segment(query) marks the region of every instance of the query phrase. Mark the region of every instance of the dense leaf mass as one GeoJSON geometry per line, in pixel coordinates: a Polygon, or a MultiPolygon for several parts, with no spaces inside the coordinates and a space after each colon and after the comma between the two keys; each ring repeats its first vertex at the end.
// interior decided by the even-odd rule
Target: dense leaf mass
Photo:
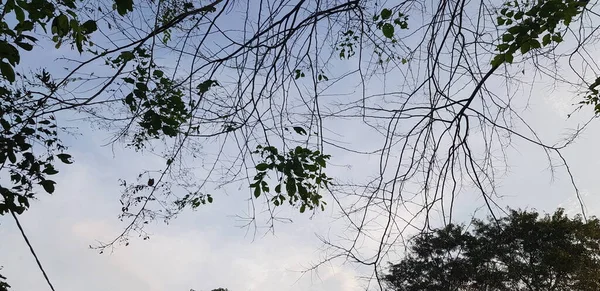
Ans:
{"type": "Polygon", "coordinates": [[[490,219],[488,221],[474,220],[470,227],[452,224],[432,232],[416,236],[406,257],[398,263],[392,264],[385,279],[391,290],[405,291],[416,290],[550,290],[600,290],[600,221],[596,218],[585,220],[580,216],[569,218],[561,208],[552,215],[540,216],[537,212],[519,211],[511,211],[508,216],[498,220],[490,219]]]}

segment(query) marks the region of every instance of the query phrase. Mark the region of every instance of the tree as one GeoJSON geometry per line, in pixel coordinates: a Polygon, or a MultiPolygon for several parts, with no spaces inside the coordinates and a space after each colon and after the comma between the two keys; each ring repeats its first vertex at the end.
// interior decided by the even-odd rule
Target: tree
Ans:
{"type": "Polygon", "coordinates": [[[74,115],[111,134],[111,143],[134,152],[154,154],[164,161],[161,168],[141,169],[137,179],[123,179],[121,219],[129,221],[123,232],[99,248],[127,242],[131,235],[147,236],[143,228],[152,220],[168,220],[185,210],[211,203],[223,184],[244,183],[252,210],[248,218],[252,224],[262,212],[271,227],[277,220],[275,208],[288,205],[302,212],[324,209],[329,200],[347,221],[351,240],[332,247],[336,256],[377,268],[409,222],[397,214],[404,207],[428,225],[430,211],[439,210],[445,222],[452,222],[455,195],[469,186],[477,188],[491,213],[497,211],[495,182],[502,173],[505,151],[516,138],[535,145],[548,156],[550,168],[572,175],[562,152],[585,128],[586,122],[564,140],[545,140],[513,104],[527,101],[525,89],[535,88],[522,75],[540,75],[580,92],[579,101],[598,108],[598,66],[588,53],[597,40],[598,9],[593,2],[572,0],[514,1],[401,1],[381,7],[378,1],[360,0],[241,1],[219,0],[212,1],[170,0],[34,1],[6,0],[0,18],[0,125],[1,213],[25,211],[39,192],[54,193],[58,164],[76,161],[59,137],[70,131],[65,115],[74,115]],[[325,173],[335,154],[355,157],[374,156],[380,163],[360,181],[348,181],[325,173]],[[55,48],[65,55],[52,68],[21,68],[19,62],[33,52],[55,48]],[[368,133],[372,147],[367,148],[339,136],[334,125],[340,123],[368,133]],[[363,255],[355,243],[366,240],[379,244],[375,255],[363,255]]]}
{"type": "Polygon", "coordinates": [[[600,222],[596,217],[585,221],[580,215],[570,219],[560,208],[554,214],[541,217],[538,212],[511,210],[509,215],[498,220],[490,218],[486,221],[474,219],[470,227],[452,224],[440,229],[414,237],[409,250],[400,262],[392,264],[385,278],[391,290],[580,290],[598,290],[600,286],[600,222]]]}

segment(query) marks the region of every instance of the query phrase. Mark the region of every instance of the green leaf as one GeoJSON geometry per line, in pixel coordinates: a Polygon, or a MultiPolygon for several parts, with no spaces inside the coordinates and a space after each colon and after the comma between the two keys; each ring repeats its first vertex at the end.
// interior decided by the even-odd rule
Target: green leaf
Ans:
{"type": "Polygon", "coordinates": [[[257,198],[261,195],[261,190],[259,186],[257,184],[254,191],[254,197],[257,198]]]}
{"type": "Polygon", "coordinates": [[[384,36],[389,39],[393,38],[394,34],[394,27],[392,24],[386,23],[382,26],[382,28],[381,29],[383,33],[384,36]]]}
{"type": "Polygon", "coordinates": [[[563,41],[563,39],[561,35],[560,34],[556,34],[552,36],[552,40],[555,42],[559,43],[563,41]]]}
{"type": "Polygon", "coordinates": [[[114,5],[117,11],[120,15],[124,15],[131,11],[133,11],[133,0],[115,0],[115,5],[114,5]]]}
{"type": "Polygon", "coordinates": [[[269,167],[269,165],[265,163],[261,163],[255,166],[256,170],[260,171],[264,171],[268,169],[269,167]]]}
{"type": "Polygon", "coordinates": [[[515,20],[519,20],[523,18],[524,14],[524,12],[522,11],[517,11],[519,12],[515,13],[514,18],[515,20]]]}
{"type": "Polygon", "coordinates": [[[89,34],[95,32],[97,29],[97,25],[96,21],[92,20],[88,20],[82,24],[83,29],[84,27],[84,32],[85,34],[89,34]]]}
{"type": "Polygon", "coordinates": [[[518,26],[513,26],[507,29],[508,32],[514,35],[514,34],[518,34],[522,28],[521,27],[517,25],[518,26]]]}
{"type": "Polygon", "coordinates": [[[507,33],[502,36],[502,41],[505,42],[509,42],[514,40],[514,35],[509,33],[507,33]]]}
{"type": "Polygon", "coordinates": [[[164,73],[163,71],[159,70],[154,70],[153,73],[154,77],[159,78],[163,77],[164,73]]]}
{"type": "Polygon", "coordinates": [[[505,55],[505,61],[510,64],[514,63],[513,62],[514,57],[512,53],[509,53],[505,55]]]}
{"type": "Polygon", "coordinates": [[[551,34],[549,33],[545,35],[542,40],[542,44],[545,46],[551,43],[551,34]]]}
{"type": "Polygon", "coordinates": [[[137,84],[136,82],[136,88],[140,90],[141,91],[148,91],[148,88],[146,84],[142,82],[138,82],[137,84]]]}
{"type": "Polygon", "coordinates": [[[289,177],[286,182],[286,189],[289,196],[294,196],[296,193],[296,184],[295,179],[294,179],[291,177],[289,177]]]}
{"type": "Polygon", "coordinates": [[[21,23],[25,20],[25,15],[23,10],[20,6],[16,5],[13,7],[15,14],[15,16],[18,22],[21,23]]]}
{"type": "Polygon", "coordinates": [[[170,126],[164,125],[163,127],[162,125],[162,130],[165,135],[171,137],[173,137],[177,135],[178,131],[176,128],[170,126]]]}
{"type": "Polygon", "coordinates": [[[300,213],[304,213],[306,208],[306,205],[304,204],[302,204],[300,208],[300,213]]]}
{"type": "Polygon", "coordinates": [[[503,52],[509,49],[510,45],[506,43],[502,43],[497,46],[497,50],[501,52],[503,52]]]}
{"type": "Polygon", "coordinates": [[[20,62],[20,55],[18,50],[11,44],[10,44],[6,41],[0,41],[0,61],[2,58],[6,58],[10,64],[14,66],[20,62]]]}
{"type": "Polygon", "coordinates": [[[0,62],[0,71],[6,80],[12,83],[15,81],[15,73],[11,65],[7,63],[3,62],[0,62]]]}
{"type": "Polygon", "coordinates": [[[498,54],[492,59],[491,64],[493,67],[497,67],[501,65],[505,60],[505,54],[498,54]]]}
{"type": "Polygon", "coordinates": [[[134,59],[135,55],[130,51],[123,51],[119,56],[119,57],[122,61],[127,62],[133,59],[134,59]]]}
{"type": "Polygon", "coordinates": [[[211,87],[218,86],[218,82],[214,80],[206,80],[198,85],[197,88],[198,89],[200,94],[206,93],[211,87]]]}
{"type": "Polygon", "coordinates": [[[521,46],[520,50],[522,54],[525,54],[530,51],[531,47],[531,43],[529,42],[524,42],[521,46]]]}
{"type": "Polygon", "coordinates": [[[44,180],[39,183],[44,189],[47,193],[52,194],[55,190],[55,182],[51,180],[44,180]]]}
{"type": "Polygon", "coordinates": [[[69,21],[68,17],[63,14],[61,14],[54,18],[52,25],[52,28],[56,30],[55,33],[59,36],[66,36],[70,30],[69,21]]]}
{"type": "Polygon", "coordinates": [[[303,198],[308,196],[308,192],[306,188],[306,187],[302,186],[304,185],[298,184],[297,187],[298,193],[299,193],[302,198],[303,196],[303,198]]]}
{"type": "Polygon", "coordinates": [[[28,43],[22,42],[15,42],[16,45],[27,51],[31,51],[33,49],[33,45],[28,43]]]}
{"type": "Polygon", "coordinates": [[[392,14],[392,11],[386,8],[387,9],[383,9],[380,14],[382,19],[385,20],[390,18],[392,14]]]}

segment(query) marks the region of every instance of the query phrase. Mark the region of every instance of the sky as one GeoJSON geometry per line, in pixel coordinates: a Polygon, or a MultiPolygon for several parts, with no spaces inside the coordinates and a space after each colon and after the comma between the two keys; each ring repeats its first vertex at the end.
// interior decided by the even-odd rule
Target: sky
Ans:
{"type": "MultiPolygon", "coordinates": [[[[21,223],[56,289],[63,291],[88,290],[127,290],[131,291],[188,290],[207,291],[221,287],[234,291],[316,290],[339,291],[365,290],[365,282],[358,277],[366,274],[365,269],[342,260],[333,261],[313,271],[305,271],[328,255],[317,236],[341,237],[345,234],[333,207],[314,216],[286,213],[294,222],[277,225],[273,233],[259,229],[256,235],[235,217],[247,210],[246,189],[232,188],[226,193],[215,193],[215,203],[182,214],[168,224],[159,222],[149,225],[150,240],[133,238],[128,246],[119,246],[102,254],[88,246],[112,239],[125,225],[116,218],[120,212],[118,178],[134,176],[140,168],[150,167],[160,162],[151,155],[135,154],[127,150],[99,146],[106,142],[106,134],[80,123],[81,136],[65,137],[76,162],[68,167],[61,167],[54,195],[40,195],[31,210],[20,216],[21,223]]],[[[538,148],[516,139],[508,152],[508,173],[497,182],[499,192],[505,197],[500,201],[507,206],[550,211],[563,206],[571,215],[579,212],[579,205],[567,175],[560,169],[553,178],[543,154],[538,148]]],[[[523,107],[522,113],[543,138],[554,141],[564,133],[564,129],[574,127],[592,113],[584,110],[567,120],[575,99],[567,90],[550,90],[543,81],[533,94],[528,107],[523,107]]],[[[0,216],[0,265],[13,290],[49,290],[12,218],[0,216]]],[[[585,202],[587,214],[600,215],[599,200],[596,193],[598,161],[594,155],[600,139],[597,134],[600,125],[596,121],[564,152],[585,202]]],[[[336,157],[328,175],[335,177],[359,176],[369,175],[365,165],[375,162],[341,154],[336,157]]],[[[458,197],[457,219],[466,221],[484,203],[474,191],[467,191],[458,197]]],[[[329,129],[344,136],[348,141],[369,147],[369,132],[359,131],[342,124],[335,124],[329,129]]],[[[48,63],[49,56],[30,56],[29,63],[48,63]]]]}

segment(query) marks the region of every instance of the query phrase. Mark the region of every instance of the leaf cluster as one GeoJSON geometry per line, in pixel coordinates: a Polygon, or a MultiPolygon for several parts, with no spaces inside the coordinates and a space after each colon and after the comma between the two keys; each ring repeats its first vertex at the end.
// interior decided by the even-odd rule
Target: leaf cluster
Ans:
{"type": "MultiPolygon", "coordinates": [[[[0,168],[6,170],[10,177],[10,182],[3,182],[0,188],[0,194],[4,200],[0,202],[0,215],[12,211],[20,214],[29,207],[30,201],[34,196],[34,186],[39,185],[48,193],[53,193],[55,189],[55,182],[49,178],[58,173],[55,167],[55,160],[68,164],[72,163],[71,156],[63,151],[67,148],[61,144],[58,138],[56,119],[53,115],[34,116],[40,106],[43,106],[44,99],[40,100],[31,92],[32,86],[25,88],[1,86],[0,94],[0,168]]],[[[34,77],[51,88],[53,84],[47,72],[43,71],[34,77]]]]}
{"type": "MultiPolygon", "coordinates": [[[[257,198],[264,194],[270,193],[270,188],[267,180],[269,171],[275,172],[279,177],[278,184],[274,187],[275,195],[269,199],[276,206],[280,206],[287,200],[290,205],[298,206],[301,213],[308,209],[312,210],[316,208],[324,209],[326,202],[322,200],[323,196],[319,193],[321,189],[326,188],[330,185],[331,179],[323,171],[330,156],[324,154],[317,150],[314,151],[308,148],[298,146],[284,154],[280,154],[276,147],[259,145],[254,153],[261,155],[262,161],[255,166],[257,173],[249,187],[254,189],[254,197],[257,198]]],[[[306,132],[301,127],[295,127],[296,132],[306,132]]]]}
{"type": "Polygon", "coordinates": [[[495,49],[500,53],[495,56],[491,62],[492,66],[497,67],[504,63],[512,63],[514,59],[514,54],[518,52],[525,54],[532,50],[547,46],[553,43],[559,43],[563,41],[563,37],[559,28],[561,24],[568,26],[576,16],[581,13],[587,2],[576,0],[554,0],[528,1],[510,1],[505,3],[503,8],[499,12],[497,19],[497,23],[498,27],[507,27],[505,32],[501,37],[500,42],[495,49]]]}

